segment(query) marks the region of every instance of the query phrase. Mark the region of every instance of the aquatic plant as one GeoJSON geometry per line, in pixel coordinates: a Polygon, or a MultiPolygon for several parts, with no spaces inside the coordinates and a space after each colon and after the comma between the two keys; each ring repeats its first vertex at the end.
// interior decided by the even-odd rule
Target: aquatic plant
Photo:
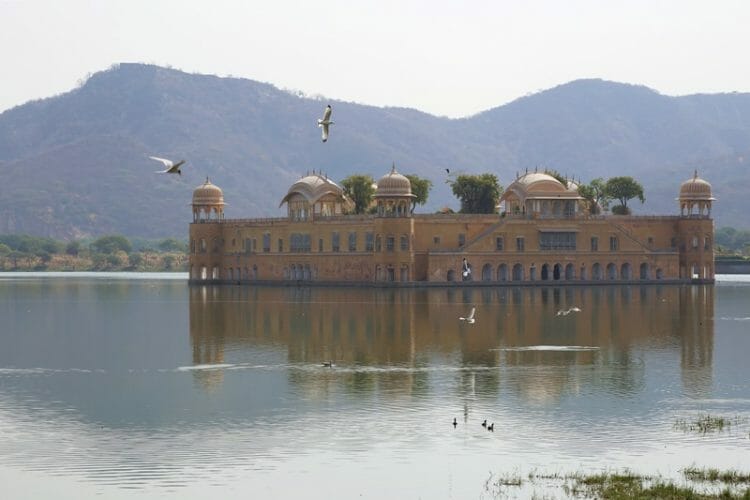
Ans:
{"type": "MultiPolygon", "coordinates": [[[[708,487],[695,487],[689,484],[681,485],[658,476],[641,475],[628,470],[620,471],[608,471],[590,474],[580,472],[571,474],[530,472],[527,477],[530,484],[546,490],[540,498],[545,498],[555,490],[559,488],[567,498],[648,499],[678,498],[683,499],[750,499],[750,488],[738,488],[737,485],[750,483],[750,475],[734,470],[722,471],[715,469],[699,469],[695,467],[690,467],[682,471],[688,482],[708,482],[713,484],[708,487]],[[720,491],[717,487],[724,487],[720,491]]],[[[519,474],[512,474],[496,476],[492,472],[485,484],[485,491],[497,498],[509,493],[503,487],[521,487],[524,483],[519,474]]],[[[537,491],[532,494],[537,498],[537,491]]]]}
{"type": "MultiPolygon", "coordinates": [[[[732,421],[727,418],[719,416],[713,416],[709,414],[699,416],[696,420],[688,421],[684,419],[678,419],[675,421],[674,428],[687,432],[699,432],[704,434],[712,432],[720,432],[732,425],[732,421]]],[[[734,420],[739,423],[739,416],[734,420]]]]}
{"type": "Polygon", "coordinates": [[[750,483],[750,474],[741,472],[734,470],[723,471],[713,468],[704,468],[700,469],[695,467],[688,467],[682,471],[683,475],[687,478],[694,481],[715,482],[721,482],[731,484],[750,483]]]}

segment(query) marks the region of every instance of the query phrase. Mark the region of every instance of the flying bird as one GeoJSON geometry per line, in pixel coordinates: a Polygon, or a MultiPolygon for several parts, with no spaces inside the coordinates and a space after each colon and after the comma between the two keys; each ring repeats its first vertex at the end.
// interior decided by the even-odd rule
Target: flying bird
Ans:
{"type": "Polygon", "coordinates": [[[326,142],[328,138],[329,132],[329,125],[334,124],[334,123],[331,119],[332,110],[331,105],[327,105],[325,109],[324,114],[322,119],[318,119],[318,125],[322,130],[322,142],[326,142]]]}
{"type": "Polygon", "coordinates": [[[165,170],[157,171],[155,173],[159,173],[176,174],[181,175],[180,166],[184,164],[186,160],[181,160],[176,163],[168,159],[161,158],[153,156],[150,156],[151,159],[161,162],[166,168],[165,170]]]}
{"type": "Polygon", "coordinates": [[[475,322],[475,317],[474,319],[475,311],[475,307],[472,307],[471,311],[467,317],[459,317],[459,320],[464,321],[465,321],[470,324],[474,324],[475,322]]]}
{"type": "Polygon", "coordinates": [[[574,312],[579,312],[582,310],[581,309],[575,306],[572,307],[566,310],[559,310],[556,315],[559,316],[566,316],[574,312]]]}

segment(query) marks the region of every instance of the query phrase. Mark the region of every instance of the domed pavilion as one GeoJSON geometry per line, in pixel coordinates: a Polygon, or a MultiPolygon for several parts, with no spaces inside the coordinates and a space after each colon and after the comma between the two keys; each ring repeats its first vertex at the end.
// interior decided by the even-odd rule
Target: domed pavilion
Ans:
{"type": "Polygon", "coordinates": [[[205,182],[194,190],[192,198],[193,222],[202,222],[216,220],[220,220],[224,218],[224,208],[225,204],[224,200],[223,191],[217,186],[211,183],[207,176],[205,182]]]}
{"type": "Polygon", "coordinates": [[[573,217],[578,215],[583,199],[577,191],[577,186],[570,181],[565,185],[553,176],[542,172],[528,172],[523,175],[517,177],[506,189],[500,199],[500,203],[505,203],[505,210],[507,215],[523,215],[535,217],[573,217]]]}
{"type": "Polygon", "coordinates": [[[377,188],[374,196],[377,206],[377,214],[381,217],[408,217],[411,212],[411,207],[412,201],[415,196],[411,190],[411,183],[407,177],[397,172],[394,163],[390,172],[379,179],[377,183],[377,188]]]}
{"type": "Polygon", "coordinates": [[[353,203],[345,194],[341,187],[321,172],[302,177],[291,186],[279,206],[287,202],[288,210],[288,219],[295,221],[313,220],[317,217],[327,217],[344,214],[353,208],[353,203]]]}
{"type": "Polygon", "coordinates": [[[700,178],[696,170],[693,177],[681,183],[678,200],[680,205],[681,216],[704,216],[709,217],[711,214],[711,207],[712,203],[715,199],[712,195],[712,188],[710,183],[705,180],[700,178]]]}

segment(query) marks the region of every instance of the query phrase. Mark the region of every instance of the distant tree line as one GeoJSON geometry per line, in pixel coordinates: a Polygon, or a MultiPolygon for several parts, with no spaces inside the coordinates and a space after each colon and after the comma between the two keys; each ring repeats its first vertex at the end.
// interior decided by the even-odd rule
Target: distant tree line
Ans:
{"type": "Polygon", "coordinates": [[[57,270],[102,271],[122,270],[131,271],[181,271],[186,267],[188,246],[187,242],[171,238],[159,240],[133,239],[132,241],[122,235],[109,235],[98,238],[68,241],[60,241],[49,238],[26,235],[0,235],[0,270],[57,270]]]}
{"type": "Polygon", "coordinates": [[[733,255],[750,256],[750,230],[737,229],[732,227],[723,227],[715,230],[715,238],[716,250],[718,254],[733,255]]]}

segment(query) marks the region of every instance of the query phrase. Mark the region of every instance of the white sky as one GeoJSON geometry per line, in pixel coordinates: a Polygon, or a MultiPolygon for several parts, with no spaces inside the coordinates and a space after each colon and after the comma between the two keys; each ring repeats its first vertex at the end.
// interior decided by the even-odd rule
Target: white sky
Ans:
{"type": "Polygon", "coordinates": [[[316,2],[311,0],[0,0],[0,111],[30,100],[69,91],[85,76],[120,62],[143,62],[171,66],[185,71],[255,79],[309,94],[379,106],[403,106],[450,117],[466,116],[506,103],[521,96],[580,78],[597,78],[645,85],[667,95],[750,90],[750,1],[634,0],[540,0],[536,1],[472,0],[329,0],[316,2]]]}

